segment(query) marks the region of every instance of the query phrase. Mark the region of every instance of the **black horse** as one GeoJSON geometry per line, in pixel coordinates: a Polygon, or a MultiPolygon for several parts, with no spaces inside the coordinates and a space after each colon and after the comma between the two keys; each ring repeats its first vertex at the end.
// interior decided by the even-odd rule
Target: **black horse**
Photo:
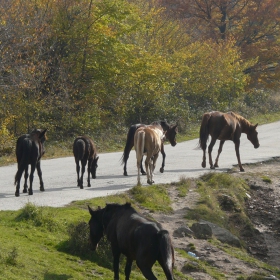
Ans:
{"type": "Polygon", "coordinates": [[[97,155],[97,150],[95,145],[93,141],[90,137],[86,136],[78,136],[74,141],[73,148],[73,152],[75,159],[76,164],[77,180],[77,184],[82,190],[83,188],[83,176],[85,171],[85,167],[88,162],[88,187],[90,187],[91,186],[90,181],[90,172],[94,180],[96,177],[96,171],[98,166],[97,163],[99,158],[97,155]],[[80,160],[82,165],[81,172],[81,176],[79,175],[80,171],[80,166],[79,164],[80,160]]]}
{"type": "Polygon", "coordinates": [[[172,271],[174,266],[174,251],[168,231],[161,229],[160,225],[147,219],[141,215],[128,203],[122,205],[118,204],[107,204],[105,208],[101,209],[100,207],[94,211],[88,206],[91,217],[89,222],[91,249],[96,250],[99,242],[103,236],[105,234],[111,245],[113,256],[114,279],[119,279],[119,263],[120,255],[123,254],[126,256],[125,279],[129,280],[133,260],[136,260],[137,265],[147,280],[157,280],[152,271],[152,267],[156,261],[160,264],[168,280],[174,280],[172,271]]]}
{"type": "MultiPolygon", "coordinates": [[[[134,145],[134,137],[136,130],[140,127],[145,127],[149,125],[142,124],[133,124],[128,131],[126,143],[123,154],[121,160],[124,165],[124,171],[123,175],[127,177],[127,163],[129,156],[130,152],[134,145]]],[[[177,145],[176,139],[177,129],[177,125],[170,125],[165,121],[156,121],[150,124],[150,125],[154,125],[162,129],[165,134],[165,138],[170,142],[173,147],[177,145]]],[[[162,167],[161,165],[160,172],[162,173],[164,172],[165,162],[166,155],[164,149],[164,145],[162,142],[161,149],[161,153],[163,158],[162,163],[162,167]]],[[[142,161],[141,162],[141,166],[140,166],[142,175],[143,174],[144,176],[146,173],[143,168],[142,161]]]]}
{"type": "Polygon", "coordinates": [[[40,182],[40,191],[44,191],[44,184],[42,178],[42,174],[40,161],[45,152],[44,143],[46,139],[46,133],[47,129],[43,130],[39,129],[35,129],[29,134],[25,134],[20,136],[17,141],[16,146],[16,156],[17,160],[18,170],[15,176],[15,181],[16,189],[15,196],[19,196],[20,182],[23,173],[25,170],[25,181],[24,186],[23,193],[27,193],[27,188],[29,195],[33,195],[33,191],[32,187],[35,169],[36,167],[40,182]],[[28,167],[29,163],[31,165],[31,169],[29,178],[30,182],[29,190],[27,185],[28,173],[28,167]]]}

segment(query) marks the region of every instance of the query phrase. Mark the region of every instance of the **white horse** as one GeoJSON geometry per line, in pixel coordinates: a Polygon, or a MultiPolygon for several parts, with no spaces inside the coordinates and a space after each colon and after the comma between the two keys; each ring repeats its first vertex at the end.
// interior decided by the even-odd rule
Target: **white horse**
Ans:
{"type": "Polygon", "coordinates": [[[147,183],[150,184],[154,183],[153,178],[153,172],[155,168],[159,152],[161,150],[161,146],[165,138],[164,131],[157,126],[149,126],[147,127],[142,127],[138,128],[135,134],[134,139],[134,145],[136,153],[137,164],[138,172],[138,177],[137,184],[141,186],[140,177],[140,172],[141,162],[144,155],[146,155],[145,166],[147,177],[147,183]]]}

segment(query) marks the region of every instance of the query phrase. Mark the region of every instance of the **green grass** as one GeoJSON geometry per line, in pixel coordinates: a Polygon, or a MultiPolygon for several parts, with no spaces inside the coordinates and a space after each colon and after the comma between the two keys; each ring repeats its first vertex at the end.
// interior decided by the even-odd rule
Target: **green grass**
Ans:
{"type": "Polygon", "coordinates": [[[168,195],[167,185],[153,185],[149,187],[137,186],[136,186],[129,190],[129,194],[133,197],[133,199],[143,207],[150,210],[151,212],[155,212],[159,211],[165,213],[170,213],[172,212],[171,201],[169,196],[168,195]]]}
{"type": "MultiPolygon", "coordinates": [[[[38,207],[30,203],[26,204],[20,211],[0,211],[0,279],[97,279],[113,279],[112,264],[112,255],[108,244],[105,240],[97,252],[91,252],[88,248],[88,228],[87,224],[90,217],[87,208],[88,204],[94,207],[97,205],[105,205],[106,201],[124,203],[127,197],[123,196],[112,196],[108,198],[88,200],[83,202],[75,203],[67,207],[60,208],[38,207]]],[[[130,279],[144,279],[138,268],[134,265],[130,279]]],[[[161,267],[157,264],[154,269],[158,279],[165,279],[161,267]]],[[[121,267],[121,278],[124,279],[124,268],[125,262],[122,258],[121,267]]]]}
{"type": "Polygon", "coordinates": [[[187,220],[193,220],[197,221],[201,219],[209,221],[214,223],[229,230],[239,237],[240,225],[244,226],[247,225],[251,226],[250,222],[245,213],[245,206],[246,192],[249,192],[249,188],[245,181],[226,173],[213,173],[211,172],[201,177],[197,182],[200,199],[196,208],[188,212],[186,216],[187,220]]]}
{"type": "MultiPolygon", "coordinates": [[[[17,211],[0,211],[0,279],[27,279],[63,280],[68,279],[100,279],[109,280],[113,279],[112,262],[112,255],[109,243],[103,238],[97,251],[93,252],[89,250],[88,241],[89,237],[88,222],[90,215],[88,211],[88,204],[93,208],[99,206],[104,207],[106,203],[120,203],[131,202],[134,207],[156,212],[168,213],[172,212],[171,201],[168,195],[169,188],[183,188],[183,195],[187,191],[191,183],[198,183],[198,189],[201,195],[201,200],[196,211],[191,218],[197,217],[204,218],[222,225],[226,221],[227,227],[231,227],[226,213],[218,207],[217,193],[224,193],[235,198],[237,210],[232,211],[236,215],[242,214],[242,201],[247,190],[246,183],[228,174],[214,174],[206,175],[192,182],[183,178],[179,182],[168,185],[156,185],[145,187],[138,186],[123,194],[74,202],[63,208],[41,207],[28,203],[21,209],[17,211]],[[205,208],[205,212],[200,210],[205,208]]],[[[226,279],[223,272],[204,261],[191,258],[186,252],[195,250],[195,245],[190,242],[186,249],[177,251],[186,259],[185,271],[204,271],[215,279],[226,279]]],[[[275,269],[249,256],[243,249],[233,248],[214,239],[210,241],[214,246],[218,247],[232,255],[266,271],[279,275],[275,269]]],[[[141,280],[145,279],[134,262],[130,279],[141,280]]],[[[156,263],[153,270],[159,280],[166,279],[160,266],[156,263]]],[[[187,275],[174,269],[175,280],[193,279],[187,275]]],[[[120,264],[120,279],[124,279],[125,258],[122,256],[120,264]]]]}

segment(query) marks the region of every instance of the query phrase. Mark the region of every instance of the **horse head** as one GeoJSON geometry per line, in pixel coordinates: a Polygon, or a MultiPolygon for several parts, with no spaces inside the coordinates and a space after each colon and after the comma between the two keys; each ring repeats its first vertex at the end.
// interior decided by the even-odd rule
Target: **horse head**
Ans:
{"type": "Polygon", "coordinates": [[[89,212],[91,214],[91,218],[89,222],[90,234],[90,248],[94,251],[97,249],[98,245],[98,244],[103,236],[104,232],[103,228],[102,219],[104,211],[104,209],[101,209],[99,206],[97,210],[92,210],[90,206],[88,206],[89,212]]]}
{"type": "Polygon", "coordinates": [[[170,142],[173,147],[176,146],[177,142],[176,141],[176,135],[178,131],[177,126],[179,125],[175,124],[177,125],[169,126],[169,127],[166,131],[165,135],[166,139],[170,142]]]}
{"type": "Polygon", "coordinates": [[[97,178],[96,177],[96,171],[98,166],[98,162],[99,156],[96,157],[95,156],[92,162],[91,169],[91,174],[93,179],[97,178]]]}
{"type": "Polygon", "coordinates": [[[260,146],[258,138],[258,133],[256,129],[258,125],[257,123],[256,125],[254,125],[250,126],[250,127],[247,134],[247,139],[253,144],[254,148],[258,148],[260,146]]]}

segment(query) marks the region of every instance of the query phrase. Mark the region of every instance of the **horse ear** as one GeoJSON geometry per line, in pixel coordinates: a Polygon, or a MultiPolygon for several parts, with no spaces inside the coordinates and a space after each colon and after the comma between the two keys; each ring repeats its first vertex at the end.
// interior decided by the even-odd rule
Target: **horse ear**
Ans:
{"type": "Polygon", "coordinates": [[[43,130],[40,134],[39,138],[45,137],[44,136],[46,133],[47,129],[43,130]]]}
{"type": "Polygon", "coordinates": [[[256,129],[258,125],[258,122],[254,127],[254,129],[256,129]]]}
{"type": "Polygon", "coordinates": [[[88,209],[90,214],[93,215],[93,211],[89,205],[88,204],[88,209]]]}

